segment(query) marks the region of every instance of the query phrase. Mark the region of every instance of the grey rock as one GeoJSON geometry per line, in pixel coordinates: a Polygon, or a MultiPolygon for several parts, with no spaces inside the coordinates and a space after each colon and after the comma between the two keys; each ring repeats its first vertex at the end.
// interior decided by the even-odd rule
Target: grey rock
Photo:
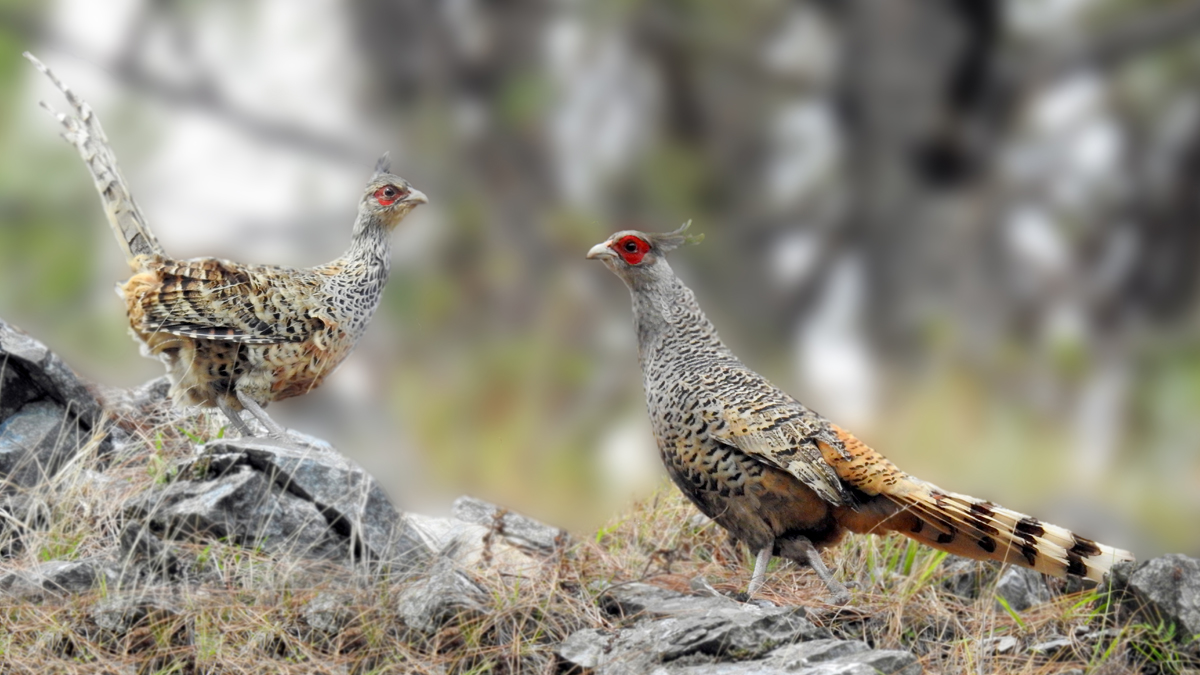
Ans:
{"type": "Polygon", "coordinates": [[[606,655],[612,651],[614,642],[620,635],[620,631],[606,631],[598,629],[583,629],[572,634],[557,647],[556,651],[560,658],[569,663],[584,669],[595,669],[601,662],[606,660],[606,655]]]}
{"type": "Polygon", "coordinates": [[[1010,565],[1003,573],[996,585],[995,591],[996,595],[1004,599],[1014,611],[1023,611],[1050,600],[1052,596],[1042,574],[1025,568],[1010,565]]]}
{"type": "Polygon", "coordinates": [[[0,423],[0,474],[9,485],[28,487],[35,485],[54,475],[58,470],[88,438],[60,405],[46,401],[29,403],[0,423]]]}
{"type": "Polygon", "coordinates": [[[819,673],[855,673],[864,669],[865,673],[881,673],[889,675],[919,675],[921,670],[916,656],[909,652],[896,650],[873,650],[864,644],[849,640],[817,640],[788,646],[773,652],[766,660],[768,664],[777,664],[796,673],[815,675],[819,673]]]}
{"type": "Polygon", "coordinates": [[[432,634],[458,616],[483,613],[488,597],[487,591],[450,561],[443,560],[435,564],[429,575],[411,582],[400,594],[397,601],[397,613],[407,626],[422,632],[432,634]]]}
{"type": "Polygon", "coordinates": [[[642,584],[631,584],[614,588],[607,594],[609,611],[644,617],[642,621],[609,636],[593,631],[582,631],[569,637],[559,648],[558,653],[563,660],[581,667],[595,668],[600,673],[648,672],[656,666],[692,656],[703,657],[707,660],[744,660],[759,657],[779,646],[802,640],[828,638],[828,633],[806,620],[803,608],[767,608],[735,602],[727,598],[699,597],[687,596],[642,584]]]}
{"type": "Polygon", "coordinates": [[[102,411],[101,406],[82,379],[46,346],[18,329],[0,319],[0,365],[5,370],[11,369],[19,375],[21,389],[31,389],[40,394],[28,399],[49,398],[64,408],[69,415],[80,420],[88,430],[100,421],[102,411]]]}
{"type": "Polygon", "coordinates": [[[768,653],[765,658],[737,661],[716,661],[690,655],[655,664],[643,655],[631,653],[623,642],[623,631],[611,632],[589,629],[574,634],[559,647],[558,654],[566,661],[582,668],[593,669],[600,675],[610,675],[618,673],[651,673],[659,675],[819,675],[823,674],[858,675],[919,675],[922,671],[915,656],[907,652],[891,650],[872,650],[862,642],[832,639],[819,639],[782,646],[768,653]]]}
{"type": "Polygon", "coordinates": [[[1064,655],[1070,652],[1073,643],[1069,638],[1059,637],[1031,645],[1028,649],[1028,652],[1033,655],[1049,659],[1053,659],[1061,655],[1064,655]]]}
{"type": "Polygon", "coordinates": [[[464,569],[489,568],[501,574],[513,577],[536,578],[546,570],[546,556],[539,551],[514,546],[502,537],[495,536],[493,530],[478,524],[470,523],[451,517],[434,517],[411,513],[405,513],[405,520],[421,538],[423,543],[440,557],[453,560],[464,569]]]}
{"type": "Polygon", "coordinates": [[[1108,589],[1119,603],[1122,615],[1127,616],[1136,615],[1152,623],[1162,622],[1174,626],[1177,639],[1185,642],[1200,633],[1200,560],[1180,554],[1170,554],[1139,563],[1119,563],[1112,568],[1108,582],[1108,589]]]}
{"type": "Polygon", "coordinates": [[[495,529],[508,543],[521,548],[530,549],[545,553],[551,552],[567,543],[569,538],[565,530],[547,525],[527,516],[504,509],[479,499],[463,495],[454,501],[452,508],[452,515],[460,520],[495,529]]]}
{"type": "Polygon", "coordinates": [[[119,536],[120,553],[119,578],[118,583],[123,586],[135,585],[143,581],[158,582],[189,582],[200,580],[202,576],[195,559],[191,554],[172,542],[163,542],[144,521],[130,520],[122,530],[119,536]]]}
{"type": "MultiPolygon", "coordinates": [[[[92,435],[93,431],[102,423],[102,406],[83,381],[43,344],[0,319],[0,477],[17,486],[28,487],[55,473],[92,435]]],[[[102,441],[100,452],[108,452],[108,438],[102,441]]]]}
{"type": "Polygon", "coordinates": [[[91,620],[100,629],[114,636],[123,636],[138,626],[163,620],[178,614],[178,610],[174,605],[162,598],[156,596],[140,595],[114,596],[97,603],[89,613],[91,620]]]}
{"type": "Polygon", "coordinates": [[[922,672],[915,656],[908,652],[893,650],[872,650],[863,642],[827,639],[804,642],[779,648],[763,660],[764,665],[777,667],[783,672],[813,675],[820,673],[882,673],[890,675],[918,675],[922,672]]]}
{"type": "Polygon", "coordinates": [[[356,547],[355,556],[400,566],[416,568],[428,562],[429,550],[401,513],[396,510],[377,481],[361,467],[336,451],[327,442],[292,432],[287,446],[268,439],[254,438],[215,441],[204,445],[203,453],[210,456],[229,455],[253,468],[281,490],[310,503],[324,515],[330,528],[350,541],[356,547]]]}
{"type": "Polygon", "coordinates": [[[940,565],[940,570],[942,574],[942,587],[954,595],[969,600],[979,598],[986,588],[989,593],[999,572],[998,566],[992,563],[986,563],[949,554],[940,565]]]}
{"type": "Polygon", "coordinates": [[[0,421],[8,419],[26,404],[35,400],[43,395],[41,391],[24,377],[24,371],[17,368],[15,364],[10,368],[5,354],[0,356],[0,421]]]}
{"type": "Polygon", "coordinates": [[[169,392],[171,385],[168,376],[164,375],[148,381],[127,391],[127,404],[135,409],[142,410],[168,401],[169,392]]]}
{"type": "Polygon", "coordinates": [[[993,654],[1013,654],[1019,645],[1019,641],[1014,637],[1010,636],[1001,636],[987,639],[982,642],[983,652],[993,654]]]}
{"type": "Polygon", "coordinates": [[[13,572],[0,576],[0,593],[27,599],[39,599],[53,595],[58,596],[89,591],[103,584],[116,585],[117,576],[109,561],[98,559],[85,559],[74,561],[51,561],[43,563],[32,569],[13,572]]]}
{"type": "Polygon", "coordinates": [[[328,635],[335,635],[345,628],[355,614],[349,605],[349,595],[334,593],[321,593],[305,605],[302,613],[306,623],[311,627],[328,635]]]}
{"type": "Polygon", "coordinates": [[[135,496],[124,506],[127,517],[148,523],[152,529],[169,538],[190,539],[224,539],[248,547],[262,547],[269,552],[293,554],[319,558],[341,558],[347,554],[347,543],[330,530],[325,517],[313,504],[287,492],[277,490],[259,473],[247,466],[237,466],[225,474],[210,480],[176,482],[135,496]]]}
{"type": "Polygon", "coordinates": [[[323,442],[296,433],[285,442],[259,438],[212,441],[201,448],[198,457],[180,464],[173,482],[129,499],[125,506],[126,514],[167,538],[226,538],[241,545],[313,558],[372,561],[394,573],[411,574],[427,565],[433,555],[401,514],[392,507],[381,487],[371,476],[323,442]]]}
{"type": "MultiPolygon", "coordinates": [[[[601,605],[611,613],[632,618],[643,614],[657,618],[703,613],[720,608],[741,608],[743,604],[725,596],[697,595],[687,595],[642,583],[630,583],[612,586],[600,596],[601,605]]],[[[805,610],[801,607],[794,607],[787,610],[805,616],[805,610]]]]}

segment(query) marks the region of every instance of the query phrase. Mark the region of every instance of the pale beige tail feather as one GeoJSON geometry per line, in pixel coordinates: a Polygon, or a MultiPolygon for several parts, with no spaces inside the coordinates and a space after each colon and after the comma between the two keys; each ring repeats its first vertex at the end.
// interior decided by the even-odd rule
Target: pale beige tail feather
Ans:
{"type": "Polygon", "coordinates": [[[45,74],[63,94],[74,110],[74,114],[60,113],[43,102],[42,106],[65,127],[63,137],[75,146],[92,176],[97,190],[102,200],[107,218],[131,268],[136,271],[142,269],[137,259],[142,256],[164,256],[163,250],[146,224],[144,218],[119,170],[116,159],[98,120],[86,102],[75,95],[50,69],[26,51],[23,55],[45,74]]]}

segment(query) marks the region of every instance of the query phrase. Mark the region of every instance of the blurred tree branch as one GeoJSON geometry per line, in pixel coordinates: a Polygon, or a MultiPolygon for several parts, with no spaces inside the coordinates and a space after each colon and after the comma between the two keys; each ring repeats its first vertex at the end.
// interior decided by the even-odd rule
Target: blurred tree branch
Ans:
{"type": "Polygon", "coordinates": [[[142,64],[143,60],[128,49],[111,63],[94,56],[46,28],[43,22],[32,12],[0,8],[0,25],[41,45],[70,55],[108,73],[124,86],[175,106],[189,108],[206,113],[242,132],[261,140],[290,147],[325,159],[356,166],[372,163],[380,151],[361,146],[347,138],[333,136],[280,120],[262,116],[239,107],[228,100],[205,78],[194,84],[181,84],[152,74],[142,64]]]}

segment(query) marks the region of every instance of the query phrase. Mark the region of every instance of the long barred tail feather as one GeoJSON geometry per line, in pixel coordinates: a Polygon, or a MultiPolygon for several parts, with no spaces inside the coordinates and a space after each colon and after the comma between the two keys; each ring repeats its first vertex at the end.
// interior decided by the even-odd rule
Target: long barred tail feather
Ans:
{"type": "Polygon", "coordinates": [[[894,531],[938,549],[978,560],[994,560],[1017,565],[1058,577],[1074,575],[1100,581],[1116,562],[1135,560],[1129,552],[1092,541],[1062,528],[987,501],[947,491],[903,472],[881,455],[834,424],[834,429],[844,446],[842,451],[825,445],[821,452],[842,478],[872,498],[869,505],[844,516],[845,525],[856,532],[894,531]]]}
{"type": "Polygon", "coordinates": [[[66,128],[62,136],[75,146],[92,176],[97,190],[103,203],[108,220],[131,268],[138,272],[141,267],[137,259],[142,256],[164,256],[163,250],[148,226],[118,166],[117,161],[98,119],[88,105],[66,86],[52,71],[27,51],[23,55],[61,91],[73,109],[73,113],[59,113],[43,101],[42,106],[66,128]]]}

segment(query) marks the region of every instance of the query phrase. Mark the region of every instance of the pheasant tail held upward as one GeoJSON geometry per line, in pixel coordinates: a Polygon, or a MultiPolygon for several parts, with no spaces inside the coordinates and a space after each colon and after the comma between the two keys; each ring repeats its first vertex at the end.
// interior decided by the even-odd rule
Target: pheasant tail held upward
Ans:
{"type": "Polygon", "coordinates": [[[1099,581],[1115,562],[1134,559],[1130,553],[1088,540],[1064,529],[983,500],[946,491],[903,472],[877,452],[750,370],[725,346],[695,300],[694,294],[674,274],[664,254],[690,240],[684,227],[670,233],[619,232],[589,251],[588,258],[600,260],[624,281],[631,292],[639,354],[650,419],[664,465],[676,486],[704,513],[758,553],[749,591],[752,596],[762,585],[770,556],[780,555],[812,566],[830,589],[835,602],[848,602],[848,591],[831,577],[817,550],[835,543],[848,531],[859,533],[897,532],[938,549],[979,560],[994,560],[1018,565],[1056,576],[1075,575],[1099,581]]]}
{"type": "Polygon", "coordinates": [[[387,155],[382,156],[360,199],[347,253],[329,263],[308,269],[246,264],[214,258],[175,260],[164,252],[134,200],[94,111],[28,52],[24,55],[61,90],[72,110],[61,114],[44,105],[64,127],[63,137],[75,146],[92,176],[111,227],[135,275],[117,288],[126,305],[131,331],[145,355],[162,360],[172,383],[171,395],[176,405],[218,407],[245,436],[251,433],[239,413],[247,409],[277,438],[285,432],[262,410],[270,402],[304,394],[318,386],[352,352],[378,306],[390,267],[390,233],[415,206],[428,202],[425,195],[391,172],[387,155]]]}

